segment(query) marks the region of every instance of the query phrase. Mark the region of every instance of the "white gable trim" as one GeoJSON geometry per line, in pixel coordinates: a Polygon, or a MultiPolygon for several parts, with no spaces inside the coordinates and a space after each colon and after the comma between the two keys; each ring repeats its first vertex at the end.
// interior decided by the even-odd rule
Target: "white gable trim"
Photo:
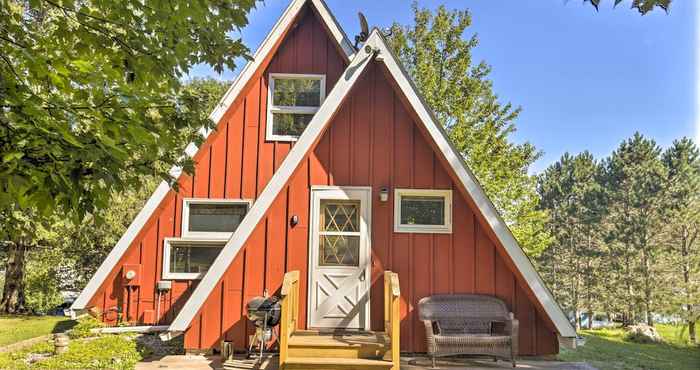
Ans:
{"type": "MultiPolygon", "coordinates": [[[[220,280],[256,227],[263,218],[276,197],[285,186],[302,160],[310,149],[317,143],[329,122],[345,97],[373,57],[374,53],[371,48],[364,48],[357,52],[351,62],[293,147],[251,208],[239,226],[220,253],[166,332],[160,335],[163,340],[168,340],[182,333],[187,329],[202,305],[220,280]]],[[[368,44],[377,43],[380,38],[379,33],[373,33],[367,42],[368,44]]]]}
{"type": "Polygon", "coordinates": [[[510,257],[523,276],[538,300],[556,327],[560,335],[564,337],[575,337],[576,333],[566,316],[519,245],[517,241],[472,173],[457,150],[452,145],[443,129],[419,94],[417,89],[402,67],[397,61],[396,57],[381,36],[381,41],[376,46],[380,51],[381,57],[376,58],[383,62],[395,80],[399,88],[405,95],[409,103],[418,115],[419,119],[441,151],[466,190],[474,201],[510,257]]]}
{"type": "MultiPolygon", "coordinates": [[[[237,97],[268,55],[274,48],[275,44],[281,37],[307,1],[315,8],[330,32],[332,36],[345,52],[348,59],[354,57],[355,50],[345,34],[329,11],[323,0],[293,0],[256,51],[252,60],[248,62],[234,81],[229,89],[208,117],[217,125],[237,97]]],[[[109,274],[126,252],[133,241],[170,190],[168,183],[163,181],[152,194],[149,199],[95,273],[70,308],[71,315],[75,315],[74,310],[84,310],[109,274]]],[[[186,155],[193,157],[197,153],[198,149],[194,143],[190,143],[185,150],[186,155]]],[[[183,171],[180,167],[174,166],[170,171],[170,175],[177,179],[183,171]]],[[[199,131],[205,139],[211,134],[212,130],[203,129],[199,131]]]]}

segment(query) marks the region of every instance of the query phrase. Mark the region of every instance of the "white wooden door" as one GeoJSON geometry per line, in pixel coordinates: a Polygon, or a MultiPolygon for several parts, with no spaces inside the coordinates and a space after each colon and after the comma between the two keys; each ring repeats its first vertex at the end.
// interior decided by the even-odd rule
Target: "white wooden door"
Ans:
{"type": "Polygon", "coordinates": [[[309,328],[369,329],[369,284],[371,255],[370,240],[370,221],[371,188],[359,187],[313,187],[311,199],[309,285],[309,328]]]}

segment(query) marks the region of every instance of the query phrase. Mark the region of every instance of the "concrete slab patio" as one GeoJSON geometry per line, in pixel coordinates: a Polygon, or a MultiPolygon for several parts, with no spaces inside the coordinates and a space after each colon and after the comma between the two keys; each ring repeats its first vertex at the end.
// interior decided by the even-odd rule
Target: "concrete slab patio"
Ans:
{"type": "MultiPolygon", "coordinates": [[[[186,355],[171,355],[169,356],[152,358],[144,360],[136,365],[136,370],[188,369],[193,370],[216,370],[224,368],[218,356],[186,355]]],[[[479,370],[512,369],[510,363],[502,361],[495,362],[491,360],[457,359],[455,360],[441,360],[438,364],[438,369],[462,370],[479,370]]],[[[525,359],[518,361],[517,369],[538,370],[597,370],[586,363],[572,363],[553,361],[525,359]]],[[[402,361],[401,369],[412,370],[422,370],[431,369],[430,360],[423,357],[404,357],[402,361]]],[[[247,369],[274,370],[278,369],[276,358],[265,362],[260,366],[253,367],[242,365],[238,367],[226,367],[230,369],[247,369]]]]}

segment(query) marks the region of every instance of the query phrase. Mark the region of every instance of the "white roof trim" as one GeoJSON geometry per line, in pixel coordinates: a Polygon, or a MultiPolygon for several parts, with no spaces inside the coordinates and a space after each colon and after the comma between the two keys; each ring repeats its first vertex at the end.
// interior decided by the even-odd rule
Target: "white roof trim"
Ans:
{"type": "Polygon", "coordinates": [[[523,276],[539,302],[556,327],[561,337],[576,337],[574,329],[508,228],[461,157],[448,140],[442,128],[420,96],[412,82],[400,65],[379,32],[375,28],[363,48],[357,54],[321,108],[290,152],[261,195],[194,292],[166,333],[161,334],[162,339],[168,339],[184,332],[226,270],[285,184],[306,154],[320,137],[327,123],[371,58],[368,49],[379,51],[382,60],[415,111],[431,137],[442,152],[464,187],[472,198],[510,257],[523,276]]]}
{"type": "Polygon", "coordinates": [[[395,80],[399,88],[404,94],[419,117],[419,119],[441,151],[466,190],[474,201],[510,257],[523,276],[538,300],[556,327],[562,337],[575,337],[576,333],[566,316],[519,245],[512,233],[495,208],[457,150],[452,145],[441,126],[419,94],[417,89],[386,44],[382,37],[381,42],[376,46],[380,51],[381,59],[395,80]]]}
{"type": "MultiPolygon", "coordinates": [[[[283,161],[279,169],[273,176],[218,256],[170,326],[167,333],[160,334],[162,339],[167,340],[182,333],[187,329],[202,305],[228,268],[253,231],[264,216],[276,197],[285,186],[304,157],[320,138],[328,123],[343,100],[372,58],[374,51],[364,48],[357,52],[351,62],[293,147],[283,161]]],[[[380,37],[376,32],[368,39],[367,44],[377,43],[380,37]]]]}
{"type": "MultiPolygon", "coordinates": [[[[354,55],[355,51],[347,37],[327,8],[324,0],[293,0],[273,27],[254,54],[253,60],[249,61],[234,81],[229,89],[209,116],[214,123],[218,123],[266,57],[274,47],[277,41],[295,18],[303,6],[307,1],[314,6],[330,31],[334,39],[340,44],[349,60],[354,55]]],[[[119,261],[150,217],[165,197],[170,189],[169,185],[164,181],[157,188],[95,273],[72,305],[70,310],[81,310],[85,308],[114,267],[119,261]]],[[[194,143],[189,143],[185,150],[185,154],[193,158],[199,147],[194,143]]],[[[170,175],[177,179],[182,173],[182,169],[175,165],[170,171],[170,175]]],[[[202,128],[199,133],[206,139],[213,131],[202,128]]]]}

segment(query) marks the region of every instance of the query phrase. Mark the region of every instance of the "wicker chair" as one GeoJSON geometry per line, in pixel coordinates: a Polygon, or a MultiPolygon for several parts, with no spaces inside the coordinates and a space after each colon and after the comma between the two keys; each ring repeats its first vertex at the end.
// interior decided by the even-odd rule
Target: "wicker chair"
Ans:
{"type": "Polygon", "coordinates": [[[516,366],[515,357],[518,351],[518,321],[507,309],[503,301],[491,296],[468,294],[436,295],[420,299],[418,306],[420,319],[425,324],[428,355],[432,358],[432,367],[436,367],[436,357],[465,354],[470,355],[483,355],[511,361],[514,367],[516,366]]]}

